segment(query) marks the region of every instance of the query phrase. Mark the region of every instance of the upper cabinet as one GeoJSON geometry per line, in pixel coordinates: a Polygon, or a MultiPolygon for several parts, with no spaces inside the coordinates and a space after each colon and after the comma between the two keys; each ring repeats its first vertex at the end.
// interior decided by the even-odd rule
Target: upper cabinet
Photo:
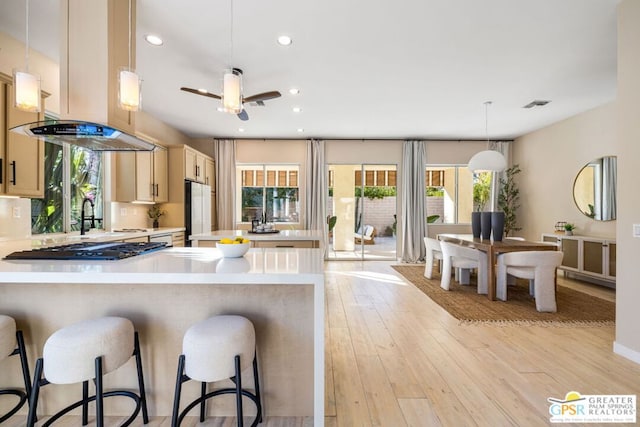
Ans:
{"type": "Polygon", "coordinates": [[[9,131],[10,128],[27,123],[43,120],[43,113],[32,113],[21,111],[14,107],[12,85],[0,83],[0,194],[35,198],[44,197],[44,144],[42,140],[21,135],[9,131]]]}
{"type": "Polygon", "coordinates": [[[205,183],[205,164],[207,159],[208,158],[201,153],[187,146],[184,146],[185,172],[185,179],[187,179],[198,182],[205,183]]]}
{"type": "Polygon", "coordinates": [[[175,155],[182,156],[184,167],[184,179],[207,184],[212,181],[212,177],[207,174],[213,174],[213,161],[211,158],[188,146],[181,146],[176,148],[175,155]]]}
{"type": "Polygon", "coordinates": [[[115,200],[121,202],[131,202],[138,201],[162,203],[168,201],[168,161],[167,150],[157,145],[155,151],[117,152],[115,158],[116,165],[115,200]]]}
{"type": "Polygon", "coordinates": [[[205,159],[204,176],[204,184],[211,186],[212,191],[215,191],[215,164],[213,159],[207,158],[205,159]]]}

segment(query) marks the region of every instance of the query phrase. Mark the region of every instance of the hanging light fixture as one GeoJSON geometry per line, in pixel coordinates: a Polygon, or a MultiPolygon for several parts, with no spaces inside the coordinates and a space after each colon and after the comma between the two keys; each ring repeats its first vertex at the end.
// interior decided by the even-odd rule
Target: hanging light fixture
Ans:
{"type": "Polygon", "coordinates": [[[40,80],[39,76],[29,73],[29,0],[25,0],[26,6],[26,29],[25,52],[25,71],[14,70],[13,75],[14,101],[14,106],[21,110],[29,112],[40,112],[41,97],[40,94],[40,80]]]}
{"type": "Polygon", "coordinates": [[[141,107],[141,81],[135,70],[131,68],[131,61],[132,55],[131,51],[132,29],[132,9],[131,0],[129,0],[129,10],[128,17],[129,21],[128,40],[128,67],[120,67],[118,77],[118,106],[123,109],[129,111],[138,111],[141,107]]]}
{"type": "Polygon", "coordinates": [[[226,71],[223,78],[223,94],[222,99],[224,111],[233,114],[238,114],[243,110],[242,97],[242,69],[235,68],[226,71]]]}
{"type": "MultiPolygon", "coordinates": [[[[500,152],[493,150],[485,150],[475,154],[468,162],[468,167],[473,173],[486,172],[500,172],[506,169],[507,163],[505,157],[500,152]]],[[[485,129],[487,142],[489,145],[488,124],[488,108],[492,103],[490,100],[485,103],[485,129]]]]}
{"type": "MultiPolygon", "coordinates": [[[[223,92],[222,99],[223,111],[234,114],[238,114],[242,112],[243,108],[242,85],[242,70],[237,68],[232,68],[227,70],[226,70],[223,76],[223,92]]],[[[229,63],[232,63],[233,57],[233,0],[230,0],[230,54],[229,63]]]]}

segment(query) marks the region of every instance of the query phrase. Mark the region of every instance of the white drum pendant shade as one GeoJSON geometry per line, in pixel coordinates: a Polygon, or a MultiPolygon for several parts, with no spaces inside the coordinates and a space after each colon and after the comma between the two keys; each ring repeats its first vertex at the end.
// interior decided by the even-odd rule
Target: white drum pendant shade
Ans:
{"type": "Polygon", "coordinates": [[[18,71],[14,71],[14,106],[22,111],[33,112],[40,112],[40,80],[38,76],[26,72],[18,71]]]}
{"type": "Polygon", "coordinates": [[[139,111],[141,104],[141,99],[140,80],[137,74],[133,71],[129,69],[121,69],[119,73],[119,79],[118,102],[119,107],[125,110],[132,111],[139,111]]]}
{"type": "Polygon", "coordinates": [[[224,111],[229,113],[238,114],[242,111],[242,80],[240,75],[230,70],[229,72],[225,73],[223,79],[223,94],[222,99],[224,111]]]}

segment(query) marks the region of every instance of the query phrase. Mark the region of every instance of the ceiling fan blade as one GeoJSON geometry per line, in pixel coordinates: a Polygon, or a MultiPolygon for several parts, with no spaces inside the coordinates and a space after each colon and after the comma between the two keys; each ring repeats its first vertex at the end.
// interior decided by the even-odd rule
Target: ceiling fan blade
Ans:
{"type": "Polygon", "coordinates": [[[261,101],[277,98],[281,96],[280,92],[276,91],[269,91],[271,92],[267,92],[258,94],[244,98],[243,97],[243,102],[245,103],[261,101]]]}
{"type": "Polygon", "coordinates": [[[206,92],[204,93],[196,89],[185,87],[181,87],[180,89],[184,91],[198,95],[204,96],[216,99],[221,99],[221,96],[212,93],[206,92]]]}
{"type": "Polygon", "coordinates": [[[248,114],[247,114],[246,110],[243,109],[240,113],[237,114],[238,118],[243,121],[247,121],[249,118],[248,114]]]}

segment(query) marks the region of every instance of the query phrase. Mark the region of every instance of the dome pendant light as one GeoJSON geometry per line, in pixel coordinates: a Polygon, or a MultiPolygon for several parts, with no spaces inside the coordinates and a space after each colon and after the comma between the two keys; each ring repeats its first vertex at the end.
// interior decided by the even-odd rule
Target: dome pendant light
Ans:
{"type": "Polygon", "coordinates": [[[26,28],[25,51],[25,71],[14,70],[13,75],[14,101],[14,106],[22,111],[39,113],[41,110],[40,80],[39,76],[29,73],[29,66],[28,62],[29,58],[29,0],[25,0],[26,6],[26,28]]]}
{"type": "Polygon", "coordinates": [[[131,51],[132,29],[132,23],[131,0],[129,0],[129,27],[128,50],[128,67],[120,67],[118,77],[118,106],[122,109],[129,111],[138,111],[141,107],[141,81],[135,70],[131,68],[131,51]]]}
{"type": "MultiPolygon", "coordinates": [[[[477,153],[469,160],[468,167],[473,173],[486,172],[500,172],[506,169],[507,163],[505,157],[500,152],[493,150],[486,150],[477,153]]],[[[485,130],[487,139],[487,143],[489,143],[488,128],[488,108],[492,103],[490,100],[485,103],[485,130]]]]}

